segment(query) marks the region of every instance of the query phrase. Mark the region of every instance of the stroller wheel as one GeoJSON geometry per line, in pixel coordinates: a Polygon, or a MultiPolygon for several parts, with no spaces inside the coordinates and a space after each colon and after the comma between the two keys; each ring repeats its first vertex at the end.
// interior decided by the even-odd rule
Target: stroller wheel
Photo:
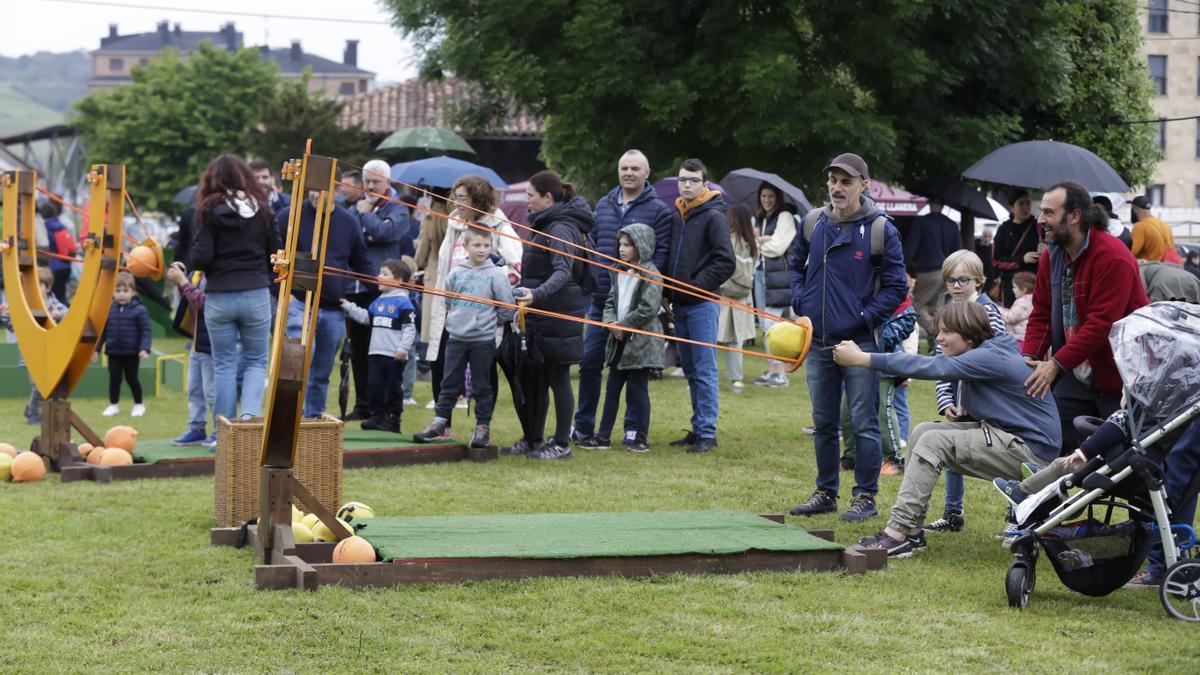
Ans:
{"type": "Polygon", "coordinates": [[[1200,560],[1192,559],[1185,559],[1178,562],[1166,571],[1159,589],[1160,600],[1168,614],[1174,618],[1192,622],[1200,622],[1200,560]]]}
{"type": "Polygon", "coordinates": [[[1010,565],[1007,572],[1005,582],[1005,590],[1010,607],[1022,609],[1027,605],[1035,585],[1036,573],[1031,561],[1019,560],[1014,560],[1010,565]]]}

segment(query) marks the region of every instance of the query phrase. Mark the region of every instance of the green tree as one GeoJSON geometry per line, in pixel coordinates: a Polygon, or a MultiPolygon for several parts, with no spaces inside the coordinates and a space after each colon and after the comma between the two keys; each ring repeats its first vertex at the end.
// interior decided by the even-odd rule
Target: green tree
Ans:
{"type": "Polygon", "coordinates": [[[163,209],[179,189],[196,183],[210,160],[221,153],[246,154],[252,136],[248,133],[260,120],[263,102],[273,98],[279,78],[276,64],[263,60],[258,50],[247,49],[232,53],[203,43],[197,52],[184,59],[173,49],[132,71],[132,84],[91,94],[78,103],[75,123],[80,127],[92,161],[127,165],[128,188],[142,209],[163,209]]]}
{"type": "Polygon", "coordinates": [[[310,92],[308,88],[311,71],[306,69],[299,81],[281,81],[274,95],[264,101],[259,114],[260,123],[251,131],[248,145],[251,153],[268,161],[276,170],[288,159],[299,157],[303,152],[307,138],[313,140],[313,152],[360,165],[367,150],[360,124],[342,128],[337,122],[344,104],[326,96],[321,92],[310,92]]]}
{"type": "MultiPolygon", "coordinates": [[[[478,83],[484,93],[482,103],[462,117],[486,128],[509,101],[531,108],[545,118],[543,153],[545,161],[594,192],[612,183],[615,158],[628,146],[645,149],[660,176],[688,155],[703,158],[715,175],[745,165],[780,173],[819,193],[823,161],[846,149],[864,154],[878,178],[902,181],[930,174],[956,174],[993,148],[1043,130],[1032,122],[1042,110],[1065,110],[1075,91],[1072,40],[1081,27],[1059,6],[1015,0],[847,0],[836,4],[809,0],[739,0],[717,3],[694,0],[499,0],[486,4],[441,0],[386,0],[398,25],[424,49],[423,74],[434,77],[447,73],[478,83]]],[[[1103,63],[1126,64],[1137,58],[1127,39],[1100,44],[1103,63]]],[[[1089,119],[1124,113],[1127,102],[1094,101],[1089,119]]],[[[1123,27],[1134,14],[1134,0],[1121,0],[1109,10],[1123,27]]],[[[1146,168],[1140,149],[1123,155],[1146,168]]],[[[1115,148],[1138,140],[1137,135],[1110,141],[1115,148]]]]}

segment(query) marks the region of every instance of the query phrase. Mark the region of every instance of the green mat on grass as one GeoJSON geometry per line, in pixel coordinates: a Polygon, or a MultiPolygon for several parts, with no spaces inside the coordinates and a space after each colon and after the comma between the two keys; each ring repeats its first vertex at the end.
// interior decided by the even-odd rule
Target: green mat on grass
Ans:
{"type": "Polygon", "coordinates": [[[389,449],[394,448],[421,447],[429,444],[420,444],[413,442],[411,433],[394,434],[386,431],[356,429],[358,423],[354,422],[343,428],[343,450],[350,450],[389,449]],[[351,429],[351,424],[355,427],[351,429]]]}
{"type": "Polygon", "coordinates": [[[169,460],[203,458],[211,458],[215,456],[213,450],[202,445],[184,446],[172,446],[170,440],[158,439],[156,440],[139,440],[133,453],[134,461],[151,463],[163,460],[169,460]]]}
{"type": "Polygon", "coordinates": [[[579,513],[419,517],[380,517],[368,520],[359,534],[369,540],[380,552],[384,561],[418,558],[575,558],[609,556],[637,556],[687,554],[731,554],[753,549],[776,551],[804,551],[843,550],[840,545],[812,536],[799,527],[773,522],[747,511],[709,511],[608,513],[579,513]]]}
{"type": "MultiPolygon", "coordinates": [[[[133,455],[136,461],[151,463],[163,460],[169,460],[214,457],[214,452],[202,445],[173,447],[169,439],[139,440],[133,455]]],[[[416,447],[427,447],[426,445],[413,442],[410,434],[394,434],[387,432],[352,429],[346,427],[343,433],[343,450],[362,450],[416,447]]]]}

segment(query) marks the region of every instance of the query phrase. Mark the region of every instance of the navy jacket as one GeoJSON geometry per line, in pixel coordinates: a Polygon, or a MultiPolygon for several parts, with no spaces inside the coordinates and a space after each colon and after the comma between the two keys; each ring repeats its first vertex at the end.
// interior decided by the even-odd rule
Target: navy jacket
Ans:
{"type": "MultiPolygon", "coordinates": [[[[595,210],[596,227],[593,231],[591,247],[598,252],[618,259],[618,236],[621,229],[633,223],[642,223],[651,226],[655,232],[654,263],[659,270],[666,269],[668,251],[670,246],[673,212],[658,196],[650,184],[646,183],[641,193],[629,205],[624,215],[621,215],[621,189],[619,185],[598,201],[595,210]]],[[[602,309],[608,297],[611,281],[611,271],[597,266],[591,266],[591,273],[595,276],[596,284],[590,300],[595,308],[602,309]]],[[[611,266],[616,265],[611,260],[599,259],[599,261],[611,266]]]]}
{"type": "MultiPolygon", "coordinates": [[[[379,199],[373,209],[365,213],[346,211],[349,215],[356,216],[361,229],[360,234],[366,245],[367,254],[374,269],[378,270],[384,261],[395,258],[400,258],[404,247],[403,242],[411,227],[410,209],[401,203],[379,199]]],[[[389,188],[387,197],[397,200],[397,195],[393,189],[389,188]]]]}
{"type": "Polygon", "coordinates": [[[914,220],[907,239],[904,243],[905,261],[919,272],[940,271],[945,258],[962,247],[961,235],[957,224],[943,214],[929,213],[914,220]]]}
{"type": "MultiPolygon", "coordinates": [[[[329,231],[326,243],[325,266],[348,270],[374,276],[378,274],[378,268],[369,260],[367,247],[357,221],[347,209],[335,205],[329,219],[329,231]]],[[[329,310],[340,310],[340,301],[353,287],[354,281],[326,274],[323,278],[319,308],[329,310]]],[[[310,251],[316,210],[306,198],[302,205],[297,245],[298,251],[310,251]]],[[[286,239],[290,207],[276,214],[277,225],[286,239]]],[[[293,295],[302,300],[304,296],[302,291],[294,291],[293,295]]]]}
{"type": "Polygon", "coordinates": [[[809,317],[813,324],[815,347],[833,346],[845,338],[861,342],[875,339],[874,332],[889,319],[907,296],[907,279],[899,234],[889,219],[885,221],[884,251],[879,264],[880,286],[877,294],[875,283],[875,265],[871,255],[870,228],[877,217],[885,214],[865,198],[862,207],[846,221],[837,221],[829,205],[823,207],[809,241],[803,236],[803,225],[799,226],[791,251],[792,306],[798,315],[809,317]]]}
{"type": "Polygon", "coordinates": [[[151,345],[151,329],[148,311],[138,298],[134,297],[126,305],[120,305],[114,301],[111,306],[104,330],[99,342],[105,349],[105,353],[111,356],[135,356],[142,350],[149,352],[151,345]]]}
{"type": "MultiPolygon", "coordinates": [[[[667,275],[675,280],[713,292],[719,292],[720,286],[732,276],[736,264],[726,219],[724,198],[719,195],[693,208],[685,220],[679,212],[674,214],[670,248],[668,255],[667,275]]],[[[699,303],[705,300],[689,293],[668,289],[665,294],[672,302],[687,305],[699,303]]]]}

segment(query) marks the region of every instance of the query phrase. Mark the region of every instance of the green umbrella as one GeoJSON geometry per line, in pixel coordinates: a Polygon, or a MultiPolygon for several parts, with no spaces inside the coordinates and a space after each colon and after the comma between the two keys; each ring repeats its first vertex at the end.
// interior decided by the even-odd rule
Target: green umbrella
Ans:
{"type": "Polygon", "coordinates": [[[401,128],[390,135],[377,146],[376,150],[422,150],[442,154],[449,151],[467,153],[474,155],[475,151],[471,147],[466,140],[450,129],[426,126],[422,127],[401,128]]]}

